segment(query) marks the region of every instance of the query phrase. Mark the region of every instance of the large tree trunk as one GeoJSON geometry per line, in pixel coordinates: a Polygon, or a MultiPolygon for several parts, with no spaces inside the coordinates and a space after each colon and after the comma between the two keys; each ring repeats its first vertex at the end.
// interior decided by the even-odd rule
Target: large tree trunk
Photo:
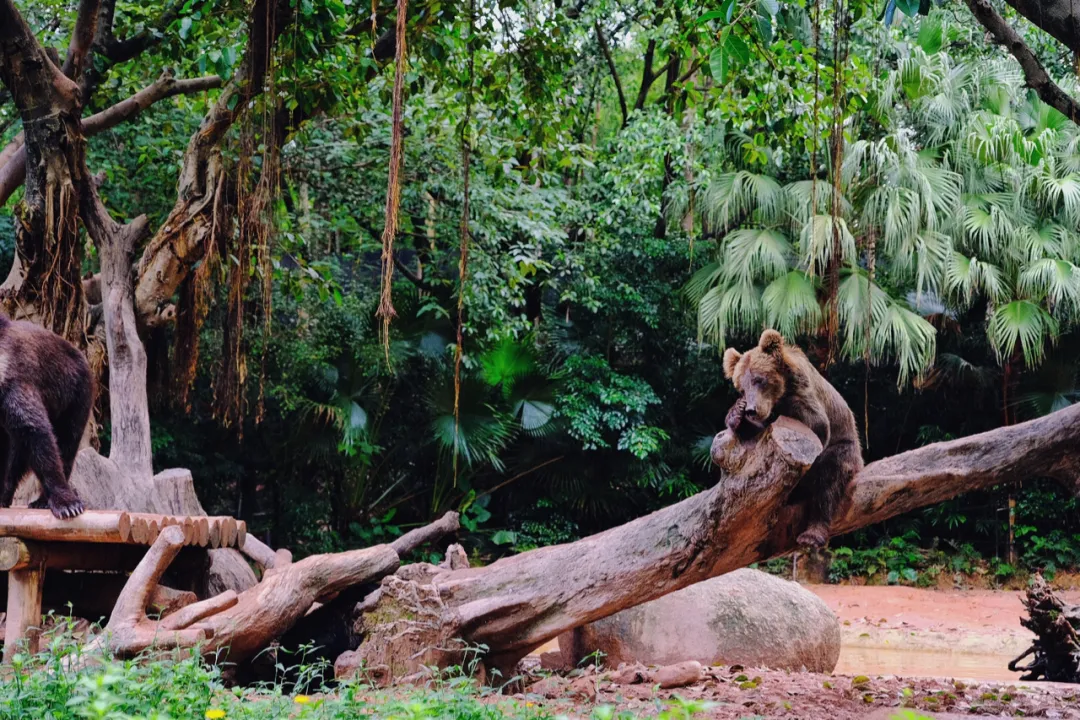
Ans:
{"type": "MultiPolygon", "coordinates": [[[[782,418],[750,444],[735,442],[727,432],[716,436],[712,457],[721,470],[721,481],[710,490],[625,525],[571,544],[538,549],[480,568],[436,573],[421,582],[394,576],[384,579],[380,596],[365,619],[366,638],[358,653],[367,666],[388,666],[394,678],[409,675],[428,665],[448,666],[461,663],[465,645],[486,644],[489,664],[505,673],[529,651],[565,631],[706,579],[792,551],[803,520],[802,508],[785,504],[789,495],[821,449],[816,437],[801,424],[782,418]]],[[[1022,477],[1053,477],[1074,493],[1080,490],[1080,408],[1079,404],[1040,419],[958,440],[932,445],[870,464],[857,478],[850,501],[833,528],[834,535],[845,533],[905,512],[1022,477]]]]}
{"type": "MultiPolygon", "coordinates": [[[[0,0],[0,76],[14,99],[23,121],[26,162],[25,196],[16,216],[16,251],[18,258],[16,270],[0,289],[0,301],[9,316],[25,317],[40,323],[80,346],[85,344],[85,303],[82,291],[78,230],[80,185],[86,183],[85,146],[80,126],[81,98],[78,85],[61,71],[40,45],[11,0],[0,0]]],[[[97,4],[91,0],[81,3],[66,67],[80,73],[96,26],[97,4]]]]}

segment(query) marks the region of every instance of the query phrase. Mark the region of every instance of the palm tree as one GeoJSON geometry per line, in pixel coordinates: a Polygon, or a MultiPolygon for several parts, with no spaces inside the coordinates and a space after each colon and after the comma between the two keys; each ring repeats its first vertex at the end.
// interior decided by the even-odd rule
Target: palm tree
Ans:
{"type": "Polygon", "coordinates": [[[885,129],[881,136],[848,142],[840,167],[828,168],[828,177],[781,184],[776,178],[739,167],[733,154],[718,154],[721,170],[703,173],[695,191],[703,221],[718,230],[714,259],[690,278],[684,291],[697,306],[699,334],[722,347],[732,333],[748,333],[768,324],[790,337],[819,332],[825,320],[827,297],[820,278],[836,262],[844,269],[835,294],[844,356],[897,363],[899,384],[928,370],[935,360],[935,328],[917,309],[924,297],[961,309],[985,302],[988,337],[1006,372],[1018,361],[1031,368],[1042,362],[1046,346],[1080,319],[1080,139],[1076,126],[1028,91],[1012,58],[974,66],[915,45],[879,85],[876,112],[885,129]]]}

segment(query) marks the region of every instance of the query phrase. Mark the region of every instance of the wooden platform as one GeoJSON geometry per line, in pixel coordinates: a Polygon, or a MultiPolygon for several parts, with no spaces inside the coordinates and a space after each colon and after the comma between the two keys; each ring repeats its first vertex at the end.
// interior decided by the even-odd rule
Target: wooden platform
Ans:
{"type": "Polygon", "coordinates": [[[42,592],[46,569],[91,571],[106,570],[130,570],[166,526],[177,526],[183,530],[185,545],[195,549],[243,548],[247,535],[246,524],[230,517],[176,516],[108,511],[88,511],[73,520],[59,520],[45,509],[0,508],[0,572],[8,572],[7,608],[3,662],[8,665],[19,647],[32,654],[38,652],[38,629],[42,616],[42,592]]]}

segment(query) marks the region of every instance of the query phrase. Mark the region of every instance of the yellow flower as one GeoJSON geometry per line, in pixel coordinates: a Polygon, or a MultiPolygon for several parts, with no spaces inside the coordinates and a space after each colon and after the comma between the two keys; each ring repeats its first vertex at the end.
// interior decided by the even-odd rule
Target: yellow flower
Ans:
{"type": "Polygon", "coordinates": [[[298,704],[307,704],[311,702],[311,697],[304,695],[298,695],[294,697],[294,702],[298,704]]]}
{"type": "Polygon", "coordinates": [[[527,702],[525,703],[526,707],[533,707],[535,703],[531,702],[527,702]]]}
{"type": "Polygon", "coordinates": [[[226,712],[221,709],[210,709],[205,712],[205,718],[208,720],[220,720],[226,717],[226,712]]]}

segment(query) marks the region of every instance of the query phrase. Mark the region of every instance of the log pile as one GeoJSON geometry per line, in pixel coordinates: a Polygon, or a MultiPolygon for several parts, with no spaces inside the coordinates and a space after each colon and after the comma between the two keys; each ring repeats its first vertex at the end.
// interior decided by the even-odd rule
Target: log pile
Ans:
{"type": "Polygon", "coordinates": [[[152,545],[163,529],[174,526],[182,530],[182,545],[216,549],[223,548],[243,549],[247,539],[246,523],[229,517],[179,516],[117,511],[88,511],[75,519],[59,520],[46,509],[8,508],[0,510],[0,538],[9,537],[41,542],[152,545]]]}

